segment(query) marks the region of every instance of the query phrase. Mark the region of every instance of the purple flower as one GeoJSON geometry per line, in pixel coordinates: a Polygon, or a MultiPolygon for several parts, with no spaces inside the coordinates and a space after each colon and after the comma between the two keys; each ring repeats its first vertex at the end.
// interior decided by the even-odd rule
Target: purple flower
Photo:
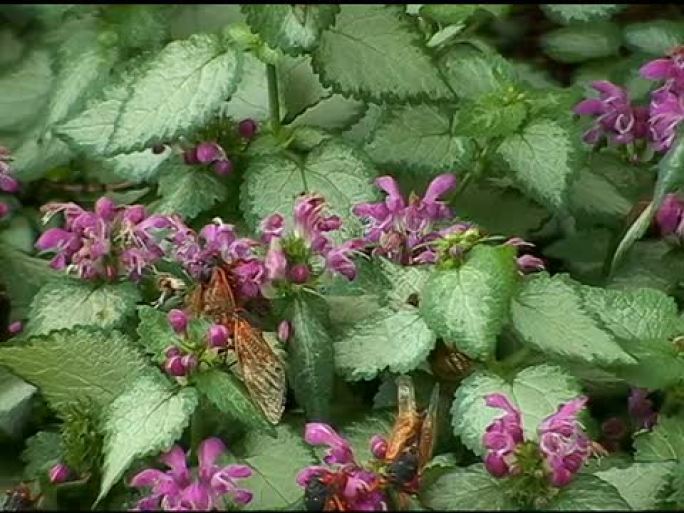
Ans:
{"type": "Polygon", "coordinates": [[[50,483],[55,484],[59,484],[65,482],[69,478],[70,472],[69,468],[65,464],[59,463],[50,468],[49,477],[50,483]]]}
{"type": "Polygon", "coordinates": [[[540,451],[550,472],[550,481],[553,486],[562,487],[570,483],[572,479],[592,453],[592,445],[576,417],[585,408],[587,397],[582,396],[560,406],[557,412],[543,420],[538,427],[539,443],[540,451]]]}
{"type": "Polygon", "coordinates": [[[677,91],[684,91],[684,53],[681,48],[677,48],[669,54],[667,58],[656,59],[645,64],[639,71],[644,78],[651,80],[664,80],[670,86],[677,91]]]}
{"type": "Polygon", "coordinates": [[[222,467],[216,466],[216,461],[226,450],[225,446],[219,438],[210,438],[203,441],[198,448],[198,459],[199,465],[195,473],[191,472],[187,465],[186,456],[183,450],[177,445],[160,457],[160,461],[170,469],[165,472],[152,468],[141,471],[131,479],[130,486],[138,488],[148,488],[151,494],[139,501],[135,510],[210,510],[222,507],[221,500],[225,495],[238,504],[246,504],[252,499],[252,493],[248,490],[239,487],[238,481],[252,475],[252,469],[248,466],[235,464],[222,467]]]}
{"type": "Polygon", "coordinates": [[[293,326],[288,320],[284,320],[279,323],[277,333],[277,337],[279,341],[283,343],[287,343],[293,334],[293,326]]]}
{"type": "Polygon", "coordinates": [[[280,239],[277,237],[270,238],[269,248],[265,257],[264,263],[266,270],[266,276],[269,281],[276,281],[285,278],[287,270],[287,259],[282,249],[280,239]]]}
{"type": "Polygon", "coordinates": [[[0,146],[0,190],[11,194],[16,193],[19,189],[19,182],[12,176],[12,170],[10,164],[12,159],[9,154],[9,150],[7,148],[0,146]]]}
{"type": "Polygon", "coordinates": [[[383,436],[379,435],[374,435],[370,441],[370,448],[371,452],[375,458],[382,460],[384,459],[386,454],[387,448],[387,440],[383,436]]]}
{"type": "Polygon", "coordinates": [[[423,199],[412,194],[407,203],[404,198],[395,179],[390,176],[379,177],[374,183],[387,194],[384,202],[376,203],[363,203],[355,205],[353,209],[354,214],[365,220],[368,226],[364,238],[365,242],[374,245],[373,253],[384,256],[404,265],[409,265],[436,262],[437,254],[425,243],[437,241],[450,231],[437,230],[436,223],[452,216],[452,212],[443,200],[438,199],[452,190],[456,185],[456,177],[450,173],[436,176],[429,185],[423,199]]]}
{"type": "Polygon", "coordinates": [[[167,319],[170,325],[175,332],[180,334],[185,333],[188,323],[188,318],[187,314],[183,311],[178,309],[172,309],[167,315],[167,319]]]}
{"type": "Polygon", "coordinates": [[[599,98],[586,99],[575,106],[574,112],[582,116],[586,115],[596,117],[596,125],[584,134],[584,141],[590,144],[597,143],[604,134],[613,142],[619,144],[628,144],[637,139],[644,139],[647,135],[648,110],[643,107],[636,107],[631,104],[629,96],[626,90],[608,81],[595,81],[590,85],[599,92],[599,98]]]}
{"type": "Polygon", "coordinates": [[[237,290],[239,295],[248,298],[253,298],[259,296],[262,285],[266,282],[266,272],[265,263],[255,259],[238,264],[233,270],[237,283],[237,290]]]}
{"type": "Polygon", "coordinates": [[[231,173],[233,169],[233,165],[232,161],[228,159],[218,160],[212,164],[212,168],[218,176],[227,176],[231,173]]]}
{"type": "Polygon", "coordinates": [[[226,346],[230,337],[230,333],[229,329],[225,326],[221,324],[213,324],[210,328],[208,332],[208,343],[209,347],[216,348],[214,347],[222,348],[226,346]]]}
{"type": "Polygon", "coordinates": [[[1,219],[8,215],[10,211],[10,207],[7,203],[3,202],[0,202],[0,219],[1,219]]]}
{"type": "Polygon", "coordinates": [[[13,336],[18,334],[22,332],[24,327],[22,322],[20,321],[15,321],[8,326],[8,330],[9,334],[13,336]]]}
{"type": "Polygon", "coordinates": [[[240,136],[248,140],[251,140],[257,132],[258,126],[256,122],[252,119],[248,118],[241,121],[238,125],[238,132],[240,136]]]}
{"type": "Polygon", "coordinates": [[[505,414],[494,421],[487,427],[483,439],[483,444],[487,450],[484,462],[486,468],[494,477],[502,477],[515,472],[515,450],[523,441],[523,432],[520,411],[512,405],[504,395],[496,393],[485,396],[485,403],[489,406],[504,410],[505,414]]]}
{"type": "Polygon", "coordinates": [[[356,276],[357,271],[355,263],[350,258],[353,253],[362,249],[366,244],[361,240],[349,240],[340,245],[333,248],[326,254],[326,266],[332,271],[340,274],[349,280],[353,280],[356,276]]]}
{"type": "Polygon", "coordinates": [[[275,237],[280,238],[284,232],[285,226],[285,222],[284,218],[281,214],[275,213],[264,219],[260,225],[260,230],[262,233],[262,241],[267,244],[275,237]]]}
{"type": "Polygon", "coordinates": [[[216,161],[226,159],[226,154],[222,147],[215,142],[201,142],[196,148],[196,157],[200,164],[210,164],[216,161]]]}
{"type": "Polygon", "coordinates": [[[665,88],[655,91],[651,94],[650,113],[648,124],[650,136],[653,142],[653,148],[657,151],[667,151],[671,146],[676,135],[676,129],[679,124],[684,118],[684,97],[665,88]]]}
{"type": "Polygon", "coordinates": [[[311,270],[307,264],[296,264],[290,268],[288,273],[288,277],[293,283],[297,284],[301,284],[306,283],[309,279],[311,275],[311,270]]]}
{"type": "Polygon", "coordinates": [[[308,444],[317,446],[322,445],[328,446],[324,460],[327,464],[339,464],[354,463],[354,458],[351,447],[347,441],[339,435],[336,432],[331,426],[323,423],[308,423],[305,428],[305,434],[304,439],[308,444]]]}
{"type": "Polygon", "coordinates": [[[666,236],[684,231],[684,226],[680,229],[684,213],[684,204],[678,198],[676,194],[667,194],[664,199],[656,215],[656,222],[662,236],[666,236]]]}
{"type": "Polygon", "coordinates": [[[654,409],[653,401],[648,398],[649,393],[647,389],[639,388],[632,388],[628,400],[628,411],[630,416],[633,420],[638,429],[645,429],[650,430],[657,422],[658,414],[654,409]]]}
{"type": "Polygon", "coordinates": [[[317,491],[321,486],[332,491],[346,511],[376,511],[387,510],[387,500],[381,488],[381,479],[379,475],[361,467],[356,463],[349,443],[335,432],[329,425],[320,423],[308,423],[305,428],[305,440],[312,445],[323,445],[328,446],[324,460],[330,468],[318,465],[306,467],[299,472],[296,479],[297,483],[305,489],[304,496],[305,506],[309,509],[316,509],[321,510],[327,507],[327,500],[321,505],[321,496],[317,491]]]}
{"type": "Polygon", "coordinates": [[[539,258],[529,254],[525,254],[517,258],[516,261],[518,268],[521,273],[526,274],[537,271],[542,271],[546,268],[543,260],[539,258]]]}

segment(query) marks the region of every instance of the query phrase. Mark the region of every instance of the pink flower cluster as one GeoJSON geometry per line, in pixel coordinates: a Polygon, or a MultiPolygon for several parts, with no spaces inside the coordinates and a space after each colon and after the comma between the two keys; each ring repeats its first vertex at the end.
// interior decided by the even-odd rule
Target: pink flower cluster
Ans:
{"type": "Polygon", "coordinates": [[[268,245],[265,261],[267,279],[271,282],[280,282],[286,280],[299,284],[308,282],[314,273],[315,259],[321,259],[323,268],[342,275],[350,280],[355,279],[357,269],[350,256],[365,246],[362,240],[350,240],[338,245],[333,244],[329,234],[340,229],[342,225],[341,219],[336,215],[324,216],[325,200],[319,195],[305,195],[296,200],[293,213],[294,225],[292,231],[286,232],[285,218],[279,213],[272,214],[261,222],[262,242],[268,245]]]}
{"type": "MultiPolygon", "coordinates": [[[[12,170],[10,164],[12,159],[7,148],[0,146],[0,191],[11,194],[18,192],[19,188],[19,183],[12,175],[12,170]]],[[[7,203],[0,201],[0,219],[4,218],[10,211],[10,207],[7,203]]]]}
{"type": "MultiPolygon", "coordinates": [[[[542,421],[537,429],[539,439],[538,446],[539,455],[542,459],[551,485],[557,487],[563,487],[570,483],[576,474],[592,453],[592,445],[576,416],[585,408],[587,397],[580,397],[560,406],[557,412],[542,421]]],[[[488,426],[483,437],[483,443],[487,451],[484,461],[486,469],[495,477],[501,477],[519,474],[524,471],[518,461],[517,452],[521,445],[525,443],[520,411],[502,394],[489,394],[485,399],[487,406],[503,409],[505,414],[488,426]]]]}
{"type": "Polygon", "coordinates": [[[254,471],[247,465],[234,464],[221,467],[216,465],[216,461],[226,450],[224,443],[218,438],[213,437],[203,441],[198,447],[198,460],[199,464],[194,476],[187,464],[185,452],[177,445],[160,457],[160,461],[169,468],[166,472],[153,468],[146,469],[133,476],[129,485],[136,488],[145,488],[150,490],[150,494],[139,500],[133,511],[179,510],[184,511],[207,511],[215,509],[222,509],[224,497],[230,498],[235,504],[242,505],[250,503],[253,493],[239,486],[238,481],[251,476],[254,471]]]}
{"type": "Polygon", "coordinates": [[[167,318],[170,326],[181,338],[180,347],[176,345],[169,346],[165,351],[165,359],[164,370],[172,377],[184,377],[190,375],[198,366],[201,358],[208,350],[216,355],[229,346],[231,335],[229,328],[221,324],[214,324],[209,327],[205,340],[196,342],[189,339],[188,330],[189,319],[185,311],[174,309],[168,312],[167,318]]]}
{"type": "Polygon", "coordinates": [[[423,197],[412,194],[407,201],[402,194],[395,179],[390,176],[382,176],[375,180],[375,185],[387,194],[384,201],[376,203],[363,203],[356,205],[353,209],[354,214],[366,221],[367,225],[364,241],[373,246],[373,254],[380,255],[403,265],[434,263],[438,254],[426,244],[458,229],[463,229],[463,225],[457,225],[440,230],[435,227],[437,223],[452,217],[451,209],[440,198],[454,189],[456,185],[456,177],[452,174],[441,174],[431,181],[423,197]]]}
{"type": "Polygon", "coordinates": [[[331,426],[321,423],[308,423],[305,428],[305,440],[308,444],[316,446],[328,446],[323,460],[326,466],[311,466],[304,469],[297,475],[297,483],[304,488],[305,509],[323,511],[328,503],[335,497],[347,511],[383,511],[388,509],[386,497],[379,487],[380,477],[376,473],[363,468],[356,462],[349,442],[336,433],[331,426]]]}
{"type": "Polygon", "coordinates": [[[651,93],[650,104],[646,106],[633,105],[626,90],[608,81],[597,81],[592,83],[592,87],[599,92],[599,98],[586,99],[578,104],[574,109],[575,114],[595,117],[595,125],[584,134],[584,140],[592,145],[605,137],[614,144],[629,144],[638,140],[648,141],[656,152],[664,152],[670,148],[674,140],[677,127],[684,117],[684,49],[676,48],[666,57],[647,62],[640,70],[640,74],[646,79],[663,81],[663,85],[651,93]]]}
{"type": "Polygon", "coordinates": [[[94,211],[88,211],[73,203],[52,203],[42,207],[47,219],[60,212],[64,214],[65,223],[63,228],[50,228],[42,234],[35,244],[36,248],[42,252],[55,253],[50,265],[55,269],[75,270],[79,277],[87,280],[102,279],[113,281],[122,273],[132,280],[140,279],[145,269],[151,266],[165,255],[164,243],[169,242],[168,235],[180,221],[172,216],[149,215],[143,205],[118,206],[110,198],[102,197],[96,202],[94,211]]]}

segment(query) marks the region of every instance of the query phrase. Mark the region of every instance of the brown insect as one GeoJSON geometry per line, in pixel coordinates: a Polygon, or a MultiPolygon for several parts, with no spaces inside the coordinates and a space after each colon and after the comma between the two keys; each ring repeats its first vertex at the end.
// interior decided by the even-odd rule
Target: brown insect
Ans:
{"type": "Polygon", "coordinates": [[[442,380],[452,382],[459,382],[473,372],[474,368],[474,362],[463,353],[440,342],[430,356],[429,361],[432,373],[442,380]]]}
{"type": "Polygon", "coordinates": [[[397,377],[398,413],[389,438],[385,458],[385,480],[389,488],[397,492],[398,504],[398,509],[405,509],[408,503],[409,495],[418,492],[423,469],[432,457],[436,438],[437,416],[439,393],[439,383],[434,386],[427,412],[419,413],[416,406],[414,385],[410,377],[406,376],[397,377]]]}
{"type": "Polygon", "coordinates": [[[240,309],[236,303],[230,279],[230,268],[226,266],[217,266],[213,270],[208,282],[200,283],[189,297],[189,305],[193,313],[207,316],[229,328],[233,336],[233,347],[244,383],[251,397],[260,408],[269,422],[277,424],[284,412],[286,393],[286,380],[284,363],[259,330],[254,327],[238,313],[240,309]]]}

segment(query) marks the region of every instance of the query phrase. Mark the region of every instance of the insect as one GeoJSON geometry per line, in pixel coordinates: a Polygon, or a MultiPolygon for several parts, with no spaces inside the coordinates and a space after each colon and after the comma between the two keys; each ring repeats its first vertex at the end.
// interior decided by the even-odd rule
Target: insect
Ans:
{"type": "Polygon", "coordinates": [[[414,384],[409,376],[401,376],[397,378],[398,400],[398,413],[387,443],[387,450],[384,458],[385,468],[384,472],[386,484],[390,490],[396,492],[400,510],[404,509],[408,503],[409,495],[417,493],[423,469],[432,456],[436,439],[436,428],[439,393],[439,383],[434,386],[427,411],[419,414],[416,405],[414,384]]]}
{"type": "Polygon", "coordinates": [[[342,495],[347,482],[347,476],[343,470],[337,473],[329,472],[310,480],[306,487],[304,494],[304,506],[307,511],[345,511],[348,509],[342,495]]]}
{"type": "Polygon", "coordinates": [[[30,488],[24,484],[20,484],[6,491],[5,496],[0,499],[0,511],[30,511],[35,510],[35,506],[40,496],[33,497],[30,488]]]}
{"type": "Polygon", "coordinates": [[[456,382],[460,381],[469,375],[474,369],[474,362],[463,353],[455,349],[449,347],[440,342],[430,356],[429,361],[433,374],[445,381],[456,382]]]}
{"type": "Polygon", "coordinates": [[[281,417],[285,408],[286,388],[285,368],[281,359],[259,331],[240,315],[230,281],[230,268],[226,266],[216,266],[207,281],[201,282],[189,297],[189,306],[194,313],[207,316],[229,328],[233,336],[233,347],[243,380],[250,395],[260,408],[270,423],[277,424],[281,417]]]}
{"type": "Polygon", "coordinates": [[[156,282],[157,287],[161,292],[159,299],[153,304],[156,306],[161,306],[169,299],[180,295],[186,290],[186,285],[183,280],[176,278],[172,275],[165,273],[158,276],[156,282]]]}

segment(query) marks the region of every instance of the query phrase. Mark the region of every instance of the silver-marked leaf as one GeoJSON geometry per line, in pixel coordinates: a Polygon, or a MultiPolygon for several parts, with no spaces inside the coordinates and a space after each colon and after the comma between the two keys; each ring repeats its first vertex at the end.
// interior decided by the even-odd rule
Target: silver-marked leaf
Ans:
{"type": "Polygon", "coordinates": [[[36,50],[18,64],[12,72],[0,76],[0,123],[0,130],[17,130],[29,124],[40,113],[42,108],[48,101],[53,79],[50,56],[48,52],[40,50],[36,50]]]}
{"type": "Polygon", "coordinates": [[[401,374],[413,370],[423,362],[435,345],[436,335],[428,328],[416,309],[409,307],[397,310],[385,306],[344,332],[335,343],[335,369],[349,380],[372,379],[385,369],[401,374]]]}
{"type": "Polygon", "coordinates": [[[596,476],[613,485],[634,511],[642,510],[657,509],[662,492],[666,488],[670,476],[675,466],[675,462],[656,462],[652,463],[634,463],[625,468],[613,468],[595,473],[596,476]]]}
{"type": "Polygon", "coordinates": [[[211,169],[194,166],[188,166],[181,162],[171,162],[160,172],[158,192],[161,198],[154,206],[154,211],[163,214],[178,214],[187,219],[192,219],[202,212],[209,209],[226,197],[226,187],[211,169]]]}
{"type": "Polygon", "coordinates": [[[432,99],[449,98],[451,93],[437,72],[428,54],[421,46],[420,37],[399,7],[376,5],[350,5],[342,5],[334,25],[322,34],[319,45],[313,54],[313,68],[320,75],[322,83],[341,93],[375,101],[413,99],[417,97],[428,97],[432,99]]]}
{"type": "Polygon", "coordinates": [[[580,474],[574,479],[572,483],[560,491],[545,508],[552,511],[631,511],[630,506],[620,494],[616,487],[594,475],[580,474]]]}
{"type": "Polygon", "coordinates": [[[641,432],[635,436],[634,445],[636,450],[635,457],[635,461],[642,462],[684,461],[684,417],[680,415],[676,417],[670,416],[660,416],[656,425],[650,432],[641,432]]]}

